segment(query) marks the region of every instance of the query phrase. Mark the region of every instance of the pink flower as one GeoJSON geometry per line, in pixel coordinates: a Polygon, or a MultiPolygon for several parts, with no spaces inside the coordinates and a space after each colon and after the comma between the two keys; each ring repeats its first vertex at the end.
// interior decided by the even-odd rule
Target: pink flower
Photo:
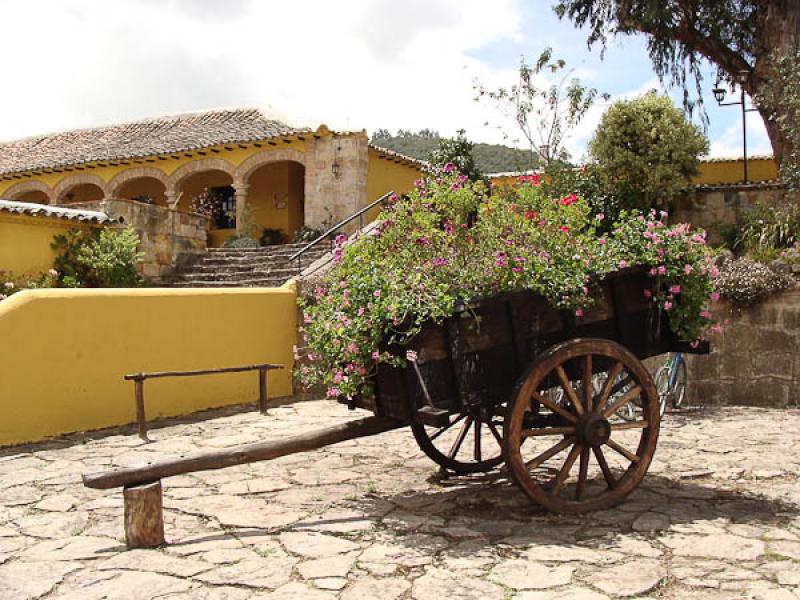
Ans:
{"type": "Polygon", "coordinates": [[[702,310],[701,312],[700,310],[699,316],[702,318],[710,319],[711,318],[711,314],[710,312],[706,310],[702,310]]]}
{"type": "Polygon", "coordinates": [[[720,296],[718,292],[712,292],[710,295],[710,300],[713,302],[717,302],[720,298],[720,296]]]}
{"type": "Polygon", "coordinates": [[[602,221],[606,218],[605,217],[604,213],[598,213],[596,216],[597,221],[602,221]]]}
{"type": "Polygon", "coordinates": [[[652,298],[652,291],[648,289],[646,289],[643,291],[644,297],[649,299],[652,298]]]}
{"type": "Polygon", "coordinates": [[[677,284],[673,285],[669,288],[670,293],[675,294],[679,294],[681,291],[681,286],[677,284]]]}
{"type": "Polygon", "coordinates": [[[666,273],[666,269],[664,265],[660,266],[657,269],[658,274],[663,275],[667,274],[666,273]]]}
{"type": "Polygon", "coordinates": [[[456,167],[455,166],[452,162],[447,162],[449,163],[445,164],[443,169],[445,173],[450,173],[454,171],[455,171],[456,167]]]}
{"type": "Polygon", "coordinates": [[[564,225],[563,225],[559,227],[559,231],[563,233],[568,233],[569,231],[569,227],[564,225]]]}
{"type": "Polygon", "coordinates": [[[341,371],[337,371],[334,375],[334,383],[339,383],[343,380],[344,376],[344,375],[341,371]]]}
{"type": "Polygon", "coordinates": [[[674,304],[670,301],[665,301],[663,307],[665,311],[668,311],[672,309],[673,305],[674,304]]]}
{"type": "Polygon", "coordinates": [[[618,264],[619,269],[623,269],[629,266],[626,260],[620,260],[618,264]]]}
{"type": "Polygon", "coordinates": [[[373,293],[373,295],[375,298],[379,298],[381,295],[381,291],[376,289],[373,293]]]}
{"type": "Polygon", "coordinates": [[[379,352],[377,351],[373,351],[371,354],[372,359],[376,361],[379,360],[379,352]]]}
{"type": "Polygon", "coordinates": [[[327,393],[328,397],[333,398],[337,398],[340,394],[340,392],[338,388],[334,387],[329,387],[327,393]]]}
{"type": "Polygon", "coordinates": [[[583,309],[579,308],[575,310],[575,316],[580,318],[584,316],[584,312],[583,309]]]}
{"type": "Polygon", "coordinates": [[[559,202],[562,206],[568,206],[576,202],[577,198],[575,194],[571,194],[561,199],[559,202]]]}
{"type": "Polygon", "coordinates": [[[692,273],[693,272],[693,268],[692,265],[688,264],[687,263],[684,267],[684,271],[687,275],[692,273]]]}
{"type": "Polygon", "coordinates": [[[407,360],[412,361],[412,362],[417,360],[418,356],[417,352],[412,350],[407,350],[406,355],[407,360]]]}

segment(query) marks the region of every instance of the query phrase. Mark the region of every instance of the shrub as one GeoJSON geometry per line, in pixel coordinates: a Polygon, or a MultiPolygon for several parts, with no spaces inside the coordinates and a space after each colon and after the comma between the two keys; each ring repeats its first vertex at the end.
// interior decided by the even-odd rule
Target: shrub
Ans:
{"type": "Polygon", "coordinates": [[[285,243],[287,239],[286,235],[282,230],[273,228],[264,228],[259,241],[261,246],[266,246],[277,245],[285,243]]]}
{"type": "Polygon", "coordinates": [[[140,239],[132,226],[119,231],[111,229],[71,230],[65,235],[56,236],[52,245],[59,253],[54,262],[54,268],[58,272],[59,284],[64,287],[136,287],[143,283],[136,270],[136,265],[141,261],[142,255],[137,249],[140,239]]]}
{"type": "Polygon", "coordinates": [[[653,91],[637,98],[616,102],[606,111],[589,145],[590,154],[605,170],[610,182],[620,182],[632,192],[630,207],[646,210],[655,206],[665,206],[666,201],[690,190],[692,177],[698,172],[699,156],[708,152],[708,141],[698,127],[688,122],[683,112],[673,105],[669,98],[658,95],[653,91]]]}
{"type": "Polygon", "coordinates": [[[750,254],[760,254],[766,256],[776,257],[782,249],[791,248],[800,238],[800,207],[796,202],[787,206],[777,207],[761,205],[755,207],[745,218],[737,241],[739,246],[750,254]]]}
{"type": "Polygon", "coordinates": [[[451,174],[425,181],[405,199],[397,198],[379,214],[380,226],[347,246],[343,235],[336,238],[335,265],[308,300],[299,300],[304,312],[305,362],[297,371],[304,385],[326,384],[330,396],[370,395],[371,377],[379,363],[404,364],[403,358],[380,352],[382,342],[405,345],[429,318],[438,321],[452,314],[457,303],[526,288],[544,296],[553,307],[572,310],[579,317],[593,302],[593,286],[611,271],[638,264],[652,265],[653,303],[669,313],[671,329],[688,341],[702,336],[712,323],[704,308],[713,291],[704,234],[690,230],[688,225],[667,226],[656,214],[623,213],[608,235],[597,235],[605,215],[593,213],[587,201],[573,194],[555,198],[546,194],[535,176],[524,177],[512,194],[489,197],[483,184],[470,182],[466,176],[451,174]]]}
{"type": "Polygon", "coordinates": [[[16,277],[10,272],[4,271],[0,271],[0,301],[20,291],[27,289],[38,289],[56,287],[58,282],[58,272],[51,268],[48,272],[36,274],[27,274],[20,277],[16,277]]]}
{"type": "Polygon", "coordinates": [[[746,257],[742,257],[727,262],[721,267],[719,276],[716,281],[716,288],[721,297],[740,307],[749,306],[775,293],[791,287],[794,283],[794,279],[790,276],[774,271],[767,266],[746,257]]]}
{"type": "Polygon", "coordinates": [[[233,235],[223,242],[223,248],[240,249],[246,249],[259,248],[259,242],[247,236],[241,235],[233,235]]]}

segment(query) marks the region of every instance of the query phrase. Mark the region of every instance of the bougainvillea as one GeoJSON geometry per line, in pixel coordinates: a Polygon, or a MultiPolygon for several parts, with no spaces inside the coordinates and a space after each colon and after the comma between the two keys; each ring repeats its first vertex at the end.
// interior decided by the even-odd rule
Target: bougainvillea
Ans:
{"type": "Polygon", "coordinates": [[[535,176],[523,177],[510,192],[492,196],[481,182],[472,183],[448,165],[440,175],[420,182],[407,198],[396,198],[378,217],[380,224],[371,234],[346,243],[344,237],[337,238],[334,254],[336,265],[308,299],[301,299],[305,347],[296,354],[298,379],[305,385],[325,384],[331,398],[371,394],[371,378],[380,362],[403,364],[406,358],[380,351],[386,343],[408,343],[427,319],[441,320],[452,314],[456,304],[504,292],[527,289],[542,295],[555,307],[574,311],[578,319],[593,302],[595,285],[608,273],[633,265],[648,265],[654,281],[652,300],[669,315],[671,327],[684,340],[699,340],[712,324],[706,305],[713,297],[712,279],[715,273],[709,262],[704,231],[691,231],[687,225],[667,226],[663,214],[624,213],[607,233],[597,233],[605,215],[592,212],[586,199],[570,194],[560,198],[547,197],[535,176]]]}

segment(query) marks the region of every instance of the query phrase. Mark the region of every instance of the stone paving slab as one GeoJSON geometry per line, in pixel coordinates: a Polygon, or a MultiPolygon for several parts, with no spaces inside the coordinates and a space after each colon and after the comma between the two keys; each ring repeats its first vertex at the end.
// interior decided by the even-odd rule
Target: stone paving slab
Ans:
{"type": "Polygon", "coordinates": [[[550,515],[530,504],[501,471],[479,476],[442,478],[405,429],[264,463],[180,476],[164,480],[165,525],[169,544],[162,549],[126,551],[123,542],[121,490],[94,491],[82,487],[79,474],[205,448],[214,448],[290,435],[357,416],[334,402],[308,402],[272,409],[269,417],[227,409],[205,414],[202,419],[168,422],[152,431],[153,444],[143,444],[125,429],[0,450],[0,598],[18,600],[39,598],[100,599],[172,599],[429,600],[440,599],[599,600],[618,598],[800,600],[800,412],[741,408],[667,415],[655,460],[644,483],[624,504],[612,510],[574,517],[550,515]]]}

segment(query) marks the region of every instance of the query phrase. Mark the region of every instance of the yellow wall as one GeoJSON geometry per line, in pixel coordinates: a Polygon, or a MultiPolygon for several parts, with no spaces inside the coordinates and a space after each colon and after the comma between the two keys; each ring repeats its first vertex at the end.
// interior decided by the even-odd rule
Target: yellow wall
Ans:
{"type": "Polygon", "coordinates": [[[231,228],[229,229],[208,229],[208,239],[207,244],[209,248],[219,248],[230,238],[236,234],[236,229],[231,228]]]}
{"type": "MultiPolygon", "coordinates": [[[[728,184],[739,183],[743,181],[743,160],[732,159],[723,161],[707,161],[701,163],[699,175],[692,181],[696,184],[728,184]]],[[[754,182],[774,180],[778,177],[776,162],[771,158],[750,158],[748,162],[748,182],[754,182]]]]}
{"type": "Polygon", "coordinates": [[[34,275],[51,269],[56,253],[51,247],[54,236],[66,233],[69,229],[80,227],[76,222],[42,217],[34,217],[0,212],[0,271],[6,271],[18,276],[29,274],[34,275]]]}
{"type": "Polygon", "coordinates": [[[139,196],[147,196],[152,199],[153,204],[165,207],[167,205],[165,193],[165,187],[163,183],[156,179],[148,177],[143,177],[128,181],[121,186],[117,191],[115,197],[132,200],[139,196]]]}
{"type": "MultiPolygon", "coordinates": [[[[143,371],[200,369],[268,362],[283,364],[288,368],[268,373],[268,390],[270,398],[291,395],[292,345],[295,341],[296,295],[292,282],[281,288],[208,290],[186,289],[28,290],[0,302],[0,446],[38,440],[55,435],[129,423],[135,420],[133,384],[122,380],[123,374],[143,371]]],[[[213,407],[257,400],[257,371],[247,373],[153,380],[145,383],[145,401],[148,418],[177,415],[213,407]]]]}
{"type": "MultiPolygon", "coordinates": [[[[393,191],[399,195],[407,193],[413,189],[414,181],[422,177],[422,171],[416,166],[397,163],[390,160],[380,158],[379,154],[374,150],[370,148],[368,156],[367,196],[368,202],[372,202],[388,191],[393,191]]],[[[365,222],[374,219],[379,211],[377,207],[367,213],[365,222]]]]}

